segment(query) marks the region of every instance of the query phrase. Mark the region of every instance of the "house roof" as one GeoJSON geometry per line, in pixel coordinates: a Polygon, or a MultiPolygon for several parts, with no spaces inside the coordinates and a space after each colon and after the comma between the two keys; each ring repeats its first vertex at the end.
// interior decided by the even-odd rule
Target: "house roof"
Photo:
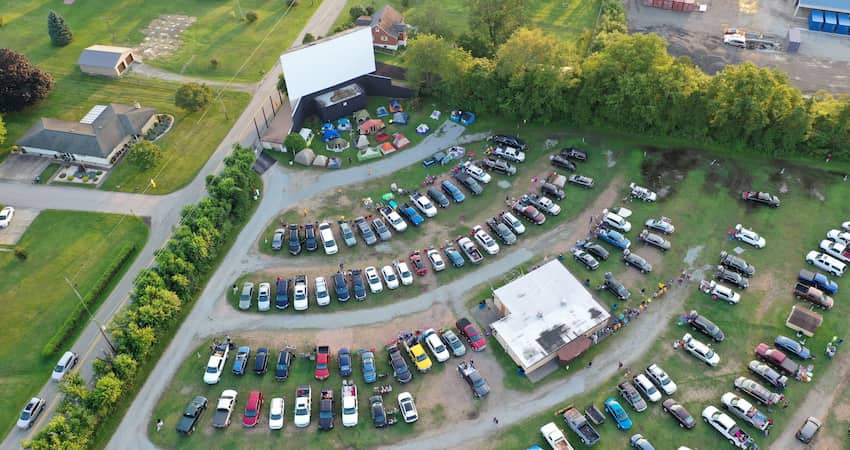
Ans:
{"type": "Polygon", "coordinates": [[[799,0],[799,7],[823,10],[825,11],[829,11],[845,13],[850,13],[850,1],[846,0],[799,0]]]}
{"type": "Polygon", "coordinates": [[[76,64],[80,65],[110,68],[116,67],[126,54],[133,52],[130,48],[110,46],[100,45],[94,45],[83,50],[76,64]]]}
{"type": "Polygon", "coordinates": [[[402,14],[391,6],[390,5],[386,5],[373,15],[370,26],[373,27],[378,26],[386,32],[394,37],[398,38],[400,34],[405,31],[404,19],[402,14]]]}
{"type": "Polygon", "coordinates": [[[141,134],[142,128],[156,112],[154,109],[116,104],[110,104],[104,108],[99,105],[94,108],[101,110],[100,114],[88,123],[74,122],[50,118],[42,118],[15,144],[26,147],[31,147],[71,154],[106,158],[127,136],[141,134]]]}

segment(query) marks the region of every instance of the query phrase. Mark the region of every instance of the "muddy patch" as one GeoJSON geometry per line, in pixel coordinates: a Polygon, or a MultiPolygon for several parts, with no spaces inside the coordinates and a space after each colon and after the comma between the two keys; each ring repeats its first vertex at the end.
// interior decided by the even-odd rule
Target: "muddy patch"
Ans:
{"type": "Polygon", "coordinates": [[[675,190],[675,186],[682,182],[689,171],[696,167],[701,161],[700,154],[694,151],[683,149],[662,149],[654,147],[644,147],[644,153],[645,157],[641,165],[641,175],[658,194],[663,199],[675,190]]]}
{"type": "Polygon", "coordinates": [[[175,53],[182,43],[180,35],[198,19],[195,17],[182,15],[164,14],[153,20],[142,32],[145,36],[142,43],[133,50],[142,55],[143,59],[155,59],[167,57],[175,53]]]}
{"type": "Polygon", "coordinates": [[[688,249],[685,257],[683,261],[688,268],[692,268],[704,247],[703,244],[699,246],[693,247],[688,249]]]}
{"type": "Polygon", "coordinates": [[[612,168],[615,167],[617,162],[614,158],[614,153],[612,150],[608,150],[607,152],[606,150],[607,166],[608,168],[612,168]]]}
{"type": "Polygon", "coordinates": [[[512,185],[509,181],[505,180],[501,180],[497,182],[497,186],[503,189],[509,189],[512,185]]]}

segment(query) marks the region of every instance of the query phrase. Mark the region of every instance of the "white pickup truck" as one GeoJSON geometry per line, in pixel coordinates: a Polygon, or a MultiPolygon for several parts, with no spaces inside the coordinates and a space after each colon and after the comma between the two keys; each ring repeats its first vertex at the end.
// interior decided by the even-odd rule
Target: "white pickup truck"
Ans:
{"type": "Polygon", "coordinates": [[[311,386],[307,385],[298,385],[296,391],[296,395],[293,421],[296,427],[303,428],[310,426],[311,410],[311,399],[312,395],[311,390],[311,386]]]}
{"type": "Polygon", "coordinates": [[[215,345],[207,364],[203,378],[204,383],[209,384],[217,384],[220,380],[223,371],[228,357],[229,352],[230,342],[226,341],[215,345]]]}
{"type": "Polygon", "coordinates": [[[769,428],[774,422],[753,406],[750,402],[730,392],[727,392],[721,396],[721,402],[724,408],[729,411],[732,415],[737,417],[759,430],[763,432],[769,428]]]}
{"type": "Polygon", "coordinates": [[[563,432],[552,422],[551,422],[540,428],[540,431],[553,450],[575,450],[567,440],[563,432]]]}
{"type": "Polygon", "coordinates": [[[358,421],[358,411],[357,388],[352,381],[343,380],[342,389],[342,422],[344,427],[353,427],[357,425],[358,421]]]}
{"type": "Polygon", "coordinates": [[[232,413],[237,399],[237,391],[233,390],[224,390],[218,401],[214,416],[212,420],[212,426],[215,428],[224,428],[230,425],[232,413]]]}
{"type": "Polygon", "coordinates": [[[729,443],[737,448],[747,450],[758,448],[752,438],[736,424],[734,420],[714,406],[709,405],[703,410],[702,415],[704,421],[721,434],[729,443]]]}

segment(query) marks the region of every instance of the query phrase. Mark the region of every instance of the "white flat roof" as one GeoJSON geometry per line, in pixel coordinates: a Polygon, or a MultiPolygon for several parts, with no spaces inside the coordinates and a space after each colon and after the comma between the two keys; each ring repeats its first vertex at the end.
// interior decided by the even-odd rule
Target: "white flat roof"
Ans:
{"type": "Polygon", "coordinates": [[[569,272],[560,261],[554,259],[510,283],[495,290],[494,294],[507,311],[506,316],[490,325],[509,348],[509,352],[521,360],[520,364],[526,368],[530,367],[558,350],[576,338],[584,335],[592,329],[608,321],[610,317],[606,307],[596,301],[582,283],[569,272]]]}

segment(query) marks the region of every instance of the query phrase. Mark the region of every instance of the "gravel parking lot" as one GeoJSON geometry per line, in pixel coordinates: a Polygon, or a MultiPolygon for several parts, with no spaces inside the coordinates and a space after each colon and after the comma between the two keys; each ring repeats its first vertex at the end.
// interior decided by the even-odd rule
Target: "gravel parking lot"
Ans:
{"type": "Polygon", "coordinates": [[[788,73],[792,83],[806,94],[822,89],[837,93],[850,93],[850,79],[846,75],[850,69],[850,38],[827,33],[802,31],[800,53],[748,50],[729,47],[722,43],[722,31],[730,27],[772,34],[776,36],[778,41],[783,42],[789,29],[795,27],[806,28],[805,10],[800,11],[800,18],[793,18],[794,7],[791,1],[780,2],[763,0],[706,0],[707,12],[684,13],[643,6],[641,0],[627,0],[629,26],[630,32],[643,33],[654,32],[666,38],[670,43],[668,51],[675,56],[688,56],[707,73],[714,74],[727,65],[750,61],[760,66],[776,68],[788,73]]]}

